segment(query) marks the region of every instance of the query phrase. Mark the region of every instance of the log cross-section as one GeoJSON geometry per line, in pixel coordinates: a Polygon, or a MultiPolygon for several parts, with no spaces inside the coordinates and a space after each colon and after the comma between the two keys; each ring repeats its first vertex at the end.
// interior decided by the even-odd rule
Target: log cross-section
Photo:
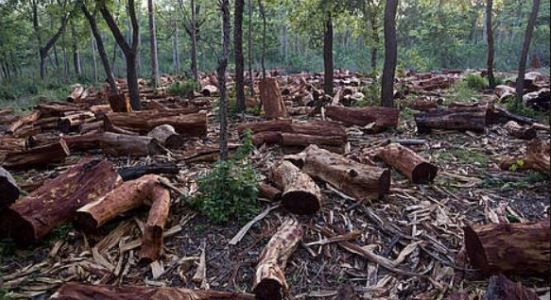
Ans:
{"type": "Polygon", "coordinates": [[[309,175],[305,174],[298,168],[288,161],[281,161],[279,165],[272,170],[272,179],[283,191],[281,198],[282,205],[290,212],[298,214],[312,214],[316,212],[320,209],[322,204],[321,199],[321,192],[319,188],[309,175]]]}

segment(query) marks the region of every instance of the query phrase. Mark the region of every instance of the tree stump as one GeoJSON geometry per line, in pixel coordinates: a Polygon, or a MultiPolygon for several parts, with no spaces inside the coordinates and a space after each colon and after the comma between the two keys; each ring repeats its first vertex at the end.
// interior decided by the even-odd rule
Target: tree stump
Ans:
{"type": "Polygon", "coordinates": [[[123,94],[118,94],[116,95],[111,95],[108,97],[108,101],[111,108],[113,112],[120,112],[124,113],[131,112],[132,110],[129,97],[127,95],[123,94]]]}
{"type": "Polygon", "coordinates": [[[289,116],[288,115],[287,110],[282,98],[280,89],[276,79],[274,78],[263,78],[259,83],[260,98],[266,118],[275,119],[289,116]]]}
{"type": "Polygon", "coordinates": [[[530,169],[538,171],[544,173],[549,173],[551,168],[550,151],[550,144],[542,141],[538,139],[532,139],[528,144],[525,154],[517,157],[510,157],[510,156],[503,158],[499,165],[502,170],[509,170],[514,165],[519,169],[525,170],[530,169]]]}

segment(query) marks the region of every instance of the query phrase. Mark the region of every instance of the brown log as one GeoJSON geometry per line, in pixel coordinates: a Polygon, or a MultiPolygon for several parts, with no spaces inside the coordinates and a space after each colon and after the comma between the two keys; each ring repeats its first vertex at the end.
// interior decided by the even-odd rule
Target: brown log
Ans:
{"type": "Polygon", "coordinates": [[[86,97],[82,97],[85,90],[83,86],[79,84],[76,84],[72,86],[72,90],[68,97],[66,99],[67,102],[76,102],[86,97]]]}
{"type": "Polygon", "coordinates": [[[54,102],[41,103],[36,107],[40,112],[42,117],[58,117],[62,116],[66,112],[75,111],[79,111],[83,109],[81,105],[73,103],[63,102],[58,102],[52,101],[54,102]]]}
{"type": "Polygon", "coordinates": [[[130,100],[128,96],[124,94],[118,94],[116,95],[111,95],[108,97],[108,101],[111,108],[113,112],[127,113],[132,111],[132,109],[130,104],[130,100]]]}
{"type": "Polygon", "coordinates": [[[258,191],[259,197],[267,199],[273,201],[278,201],[281,197],[282,192],[278,189],[267,183],[263,182],[261,182],[258,187],[258,191]]]}
{"type": "Polygon", "coordinates": [[[550,152],[550,144],[546,142],[542,141],[538,139],[532,139],[528,144],[525,154],[517,157],[512,157],[508,156],[503,159],[500,163],[500,168],[503,170],[509,170],[514,165],[519,169],[530,169],[538,171],[545,173],[549,173],[551,169],[550,152]]]}
{"type": "Polygon", "coordinates": [[[442,103],[442,100],[440,99],[436,101],[432,101],[431,99],[421,98],[416,98],[413,102],[408,105],[411,108],[415,110],[423,111],[427,111],[429,110],[438,108],[442,103]]]}
{"type": "Polygon", "coordinates": [[[465,246],[470,263],[475,267],[480,269],[486,275],[502,273],[507,274],[515,274],[548,277],[550,273],[549,262],[551,258],[551,237],[550,222],[548,218],[547,219],[534,223],[493,224],[468,226],[464,227],[464,240],[465,246]]]}
{"type": "Polygon", "coordinates": [[[525,287],[519,282],[513,282],[503,275],[499,274],[491,277],[485,295],[484,300],[538,300],[540,299],[537,294],[533,291],[525,287]]]}
{"type": "Polygon", "coordinates": [[[41,129],[41,131],[52,129],[57,129],[59,125],[59,122],[61,118],[56,116],[51,117],[43,118],[42,117],[32,124],[32,126],[37,127],[41,129]]]}
{"type": "Polygon", "coordinates": [[[390,174],[389,170],[363,164],[357,162],[326,150],[320,148],[315,145],[311,145],[298,155],[288,157],[297,165],[302,166],[303,171],[313,177],[318,178],[330,184],[350,196],[354,197],[359,200],[363,200],[367,197],[372,197],[381,198],[389,192],[390,186],[390,174]]]}
{"type": "Polygon", "coordinates": [[[52,163],[60,163],[64,162],[66,157],[70,155],[70,151],[66,143],[62,138],[59,141],[51,144],[41,146],[18,152],[11,152],[7,153],[4,159],[1,163],[2,166],[9,169],[17,169],[35,167],[42,167],[52,163]]]}
{"type": "Polygon", "coordinates": [[[21,127],[28,124],[31,124],[39,119],[41,114],[40,111],[35,110],[24,116],[22,116],[18,119],[12,123],[10,125],[7,130],[8,133],[13,133],[15,132],[21,127]]]}
{"type": "Polygon", "coordinates": [[[153,138],[145,136],[136,136],[119,134],[108,132],[102,134],[99,143],[100,147],[105,154],[111,156],[127,156],[136,157],[160,154],[165,152],[164,150],[160,145],[158,141],[153,138]]]}
{"type": "Polygon", "coordinates": [[[163,246],[163,235],[166,222],[168,217],[170,206],[170,192],[164,187],[158,183],[153,185],[150,192],[151,206],[149,212],[147,221],[145,225],[142,240],[142,244],[140,254],[140,260],[147,262],[151,262],[157,260],[161,254],[163,246]]]}
{"type": "Polygon", "coordinates": [[[522,126],[517,123],[518,122],[512,121],[508,121],[504,126],[504,127],[511,136],[521,139],[530,140],[536,137],[537,136],[537,132],[535,128],[531,126],[522,126]]]}
{"type": "Polygon", "coordinates": [[[26,138],[18,138],[7,136],[0,136],[0,152],[12,152],[23,151],[29,147],[30,145],[30,139],[26,138]]]}
{"type": "Polygon", "coordinates": [[[16,201],[19,197],[20,193],[20,189],[14,179],[8,171],[1,167],[0,168],[0,194],[2,195],[0,198],[0,210],[4,209],[16,201]]]}
{"type": "Polygon", "coordinates": [[[65,141],[71,152],[85,151],[99,149],[100,147],[100,142],[103,136],[103,133],[89,132],[88,134],[80,135],[64,136],[63,138],[65,141]]]}
{"type": "Polygon", "coordinates": [[[148,136],[153,138],[168,148],[173,149],[181,148],[185,142],[185,138],[176,132],[173,126],[167,124],[163,124],[156,127],[148,133],[148,136]]]}
{"type": "Polygon", "coordinates": [[[415,184],[425,184],[433,181],[437,173],[438,168],[410,149],[396,143],[392,143],[379,150],[376,155],[383,160],[389,165],[398,170],[408,178],[415,184]]]}
{"type": "Polygon", "coordinates": [[[111,163],[107,161],[89,158],[84,158],[75,165],[54,179],[46,181],[42,186],[24,198],[11,205],[8,210],[11,227],[12,236],[18,243],[25,244],[39,240],[54,228],[68,220],[75,212],[80,207],[94,201],[99,197],[107,193],[120,184],[121,180],[111,163]]]}
{"type": "Polygon", "coordinates": [[[100,130],[102,129],[104,125],[104,121],[101,120],[97,121],[84,123],[80,125],[79,130],[80,134],[83,134],[88,133],[92,131],[100,130]]]}
{"type": "Polygon", "coordinates": [[[218,88],[214,85],[205,85],[201,91],[201,94],[205,97],[213,97],[218,95],[219,93],[218,88]]]}
{"type": "Polygon", "coordinates": [[[368,107],[356,108],[332,106],[326,107],[325,115],[333,120],[342,122],[347,126],[351,126],[355,125],[360,126],[365,126],[369,124],[374,124],[372,130],[376,133],[388,128],[397,128],[399,121],[399,110],[395,108],[381,107],[368,107]]]}
{"type": "Polygon", "coordinates": [[[500,101],[508,100],[506,99],[508,98],[514,98],[516,94],[516,92],[515,88],[505,85],[497,85],[495,89],[495,93],[498,97],[500,101]]]}
{"type": "Polygon", "coordinates": [[[61,132],[65,133],[69,133],[69,132],[78,130],[80,125],[84,124],[92,121],[96,119],[94,113],[88,111],[84,111],[69,116],[61,117],[59,120],[58,127],[61,132]]]}
{"type": "Polygon", "coordinates": [[[234,292],[229,292],[209,290],[193,290],[181,288],[167,287],[124,286],[93,285],[89,285],[78,283],[65,283],[50,299],[65,300],[95,300],[99,299],[106,300],[131,300],[135,299],[150,300],[170,299],[191,300],[221,300],[225,299],[234,300],[255,300],[254,295],[234,292]]]}
{"type": "Polygon", "coordinates": [[[316,212],[321,208],[322,202],[320,189],[310,176],[304,173],[298,168],[288,161],[281,161],[279,165],[272,170],[272,179],[282,191],[281,200],[282,206],[292,213],[304,215],[307,214],[312,214],[316,212]]]}
{"type": "Polygon", "coordinates": [[[22,127],[21,127],[16,131],[13,134],[12,132],[13,137],[22,138],[28,138],[38,134],[42,131],[40,127],[36,127],[32,125],[27,125],[22,127]]]}
{"type": "Polygon", "coordinates": [[[189,113],[189,111],[197,110],[195,108],[189,108],[191,109],[186,109],[170,111],[142,111],[127,113],[110,113],[106,115],[107,119],[114,125],[126,130],[135,131],[146,134],[154,128],[160,125],[167,124],[173,126],[178,133],[184,136],[205,136],[207,131],[207,117],[205,113],[189,113]]]}
{"type": "Polygon", "coordinates": [[[426,133],[430,133],[432,129],[458,130],[463,131],[467,130],[475,132],[484,132],[487,122],[487,117],[488,107],[485,106],[475,107],[446,108],[431,110],[427,112],[415,115],[415,121],[417,125],[417,131],[422,134],[426,133]]]}
{"type": "Polygon", "coordinates": [[[253,285],[253,289],[257,299],[262,300],[280,300],[288,293],[289,287],[285,277],[284,270],[288,261],[298,244],[302,239],[304,234],[304,230],[301,225],[295,219],[287,219],[281,225],[260,254],[259,261],[256,268],[256,272],[253,285]]]}
{"type": "Polygon", "coordinates": [[[287,110],[282,98],[280,89],[276,79],[274,78],[264,78],[259,82],[260,97],[264,112],[267,118],[280,118],[288,116],[287,110]]]}

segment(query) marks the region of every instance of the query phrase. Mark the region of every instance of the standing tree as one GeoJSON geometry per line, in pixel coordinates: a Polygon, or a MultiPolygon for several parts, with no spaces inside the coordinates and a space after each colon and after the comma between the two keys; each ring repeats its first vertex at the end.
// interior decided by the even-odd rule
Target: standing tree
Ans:
{"type": "Polygon", "coordinates": [[[525,34],[524,39],[521,55],[518,68],[518,73],[516,85],[517,105],[521,105],[524,92],[524,81],[526,68],[527,58],[532,36],[539,9],[540,4],[540,0],[533,0],[532,10],[529,18],[525,34]]]}
{"type": "Polygon", "coordinates": [[[371,68],[373,72],[377,69],[377,53],[380,41],[379,38],[379,29],[380,23],[379,18],[381,7],[382,1],[372,0],[366,0],[362,1],[364,10],[363,11],[364,19],[365,17],[368,24],[369,22],[368,36],[371,40],[371,68]]]}
{"type": "Polygon", "coordinates": [[[184,0],[179,0],[178,3],[181,10],[185,19],[187,19],[185,26],[185,29],[191,40],[190,57],[191,55],[191,69],[192,75],[195,81],[199,81],[198,65],[197,60],[197,47],[199,36],[198,38],[199,29],[201,25],[204,21],[199,22],[197,18],[200,11],[200,6],[196,5],[194,0],[190,0],[191,19],[189,20],[185,11],[184,0]]]}
{"type": "Polygon", "coordinates": [[[253,9],[252,0],[248,0],[248,15],[249,19],[248,26],[248,67],[250,86],[250,90],[251,96],[254,96],[255,92],[254,91],[254,76],[252,71],[253,51],[252,44],[253,34],[253,30],[252,23],[253,25],[252,17],[253,9]]]}
{"type": "Polygon", "coordinates": [[[324,69],[324,91],[326,95],[332,95],[333,93],[333,55],[333,25],[332,16],[330,8],[326,7],[324,27],[324,43],[323,47],[324,69]]]}
{"type": "Polygon", "coordinates": [[[223,38],[222,48],[223,48],[221,57],[219,59],[219,64],[217,72],[218,74],[218,80],[220,96],[219,105],[220,127],[220,160],[226,160],[228,155],[227,142],[228,135],[227,130],[228,123],[227,125],[228,104],[225,74],[228,62],[230,39],[230,23],[229,0],[219,0],[219,4],[222,15],[222,40],[223,38]]]}
{"type": "Polygon", "coordinates": [[[80,53],[78,45],[78,38],[76,29],[73,21],[71,19],[70,23],[71,37],[73,60],[74,69],[75,73],[78,77],[82,75],[82,68],[80,60],[80,53]]]}
{"type": "Polygon", "coordinates": [[[235,59],[236,93],[236,106],[238,112],[244,112],[245,110],[244,76],[244,65],[243,42],[243,31],[242,27],[243,23],[244,0],[235,0],[234,21],[234,43],[235,59]]]}
{"type": "Polygon", "coordinates": [[[488,50],[487,57],[487,75],[490,88],[495,89],[496,83],[493,70],[494,66],[494,41],[492,23],[492,14],[493,0],[487,0],[486,7],[486,30],[488,50]]]}
{"type": "Polygon", "coordinates": [[[122,50],[126,60],[127,81],[131,105],[133,110],[140,110],[141,106],[140,100],[136,61],[138,48],[139,36],[139,26],[135,9],[134,0],[128,0],[128,12],[131,20],[132,30],[132,36],[130,45],[126,40],[124,36],[112,15],[111,14],[108,9],[105,2],[101,2],[100,11],[112,33],[117,43],[122,50]]]}
{"type": "Polygon", "coordinates": [[[398,0],[387,0],[384,13],[384,44],[385,48],[384,65],[382,77],[381,100],[382,106],[389,107],[393,107],[393,90],[397,60],[397,48],[396,25],[396,17],[398,2],[398,0]]]}
{"type": "Polygon", "coordinates": [[[148,0],[149,27],[150,35],[151,60],[152,76],[153,84],[155,89],[158,89],[160,79],[158,58],[157,51],[157,42],[156,27],[155,16],[154,5],[153,0],[148,0]]]}
{"type": "Polygon", "coordinates": [[[267,25],[266,14],[264,6],[262,2],[262,0],[258,0],[259,10],[263,23],[262,44],[261,58],[261,62],[262,74],[263,78],[266,78],[265,57],[266,49],[266,31],[267,25]]]}

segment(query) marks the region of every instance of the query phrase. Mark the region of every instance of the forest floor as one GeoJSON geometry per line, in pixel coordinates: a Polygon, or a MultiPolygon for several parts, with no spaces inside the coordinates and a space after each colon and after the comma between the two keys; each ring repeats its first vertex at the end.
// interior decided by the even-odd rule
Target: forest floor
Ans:
{"type": "MultiPolygon", "coordinates": [[[[484,295],[488,280],[457,258],[463,246],[463,227],[468,224],[537,220],[549,215],[550,187],[549,175],[528,171],[504,171],[499,168],[499,161],[503,156],[518,154],[527,142],[509,137],[501,124],[489,126],[482,134],[436,130],[429,134],[417,134],[411,109],[402,109],[399,128],[371,135],[356,127],[347,128],[351,156],[364,149],[398,139],[424,139],[427,143],[411,148],[440,168],[433,184],[414,185],[405,177],[393,169],[390,193],[383,199],[369,203],[360,203],[342,194],[323,182],[318,182],[325,198],[323,208],[315,215],[297,217],[306,227],[304,239],[292,256],[285,271],[290,290],[288,299],[348,299],[342,294],[344,285],[364,299],[442,299],[455,292],[466,291],[472,297],[484,295]],[[354,243],[396,262],[398,268],[418,274],[414,276],[399,275],[342,248],[336,243],[311,243],[324,239],[319,227],[328,227],[348,232],[357,230],[361,233],[354,243]]],[[[5,297],[28,297],[45,298],[64,282],[71,281],[111,284],[125,284],[233,290],[250,292],[258,256],[285,216],[290,215],[282,208],[276,208],[254,226],[235,247],[227,243],[240,229],[244,222],[233,221],[225,225],[214,225],[205,217],[187,207],[176,193],[172,193],[173,200],[165,242],[165,253],[162,259],[150,265],[139,264],[136,251],[141,235],[140,230],[147,217],[147,210],[132,212],[102,227],[101,232],[95,235],[85,234],[69,224],[59,227],[41,242],[22,249],[9,240],[1,241],[0,285],[5,297]],[[205,250],[207,279],[200,285],[191,280],[196,270],[199,256],[205,250]],[[99,249],[100,256],[90,249],[92,244],[99,249]]],[[[179,163],[183,169],[178,176],[169,177],[180,189],[188,191],[195,189],[193,178],[212,167],[210,163],[179,163]]],[[[261,146],[252,153],[252,161],[260,170],[281,159],[287,152],[278,146],[261,146]]],[[[12,172],[21,186],[55,176],[66,167],[60,166],[54,169],[12,172]]],[[[537,289],[540,293],[549,295],[549,282],[540,278],[513,277],[528,287],[537,289]]],[[[109,158],[120,167],[155,161],[169,161],[170,157],[164,156],[137,160],[109,158]]],[[[210,115],[208,138],[189,143],[216,143],[218,131],[215,115],[210,115]]],[[[488,99],[494,97],[492,93],[477,93],[475,98],[488,99]]],[[[538,132],[540,140],[549,141],[549,132],[538,132]]],[[[455,97],[446,89],[440,96],[445,99],[455,97]]],[[[81,155],[72,155],[65,164],[78,161],[81,155]]],[[[231,141],[239,141],[232,123],[231,141]]],[[[263,210],[275,204],[262,201],[263,210]]]]}

